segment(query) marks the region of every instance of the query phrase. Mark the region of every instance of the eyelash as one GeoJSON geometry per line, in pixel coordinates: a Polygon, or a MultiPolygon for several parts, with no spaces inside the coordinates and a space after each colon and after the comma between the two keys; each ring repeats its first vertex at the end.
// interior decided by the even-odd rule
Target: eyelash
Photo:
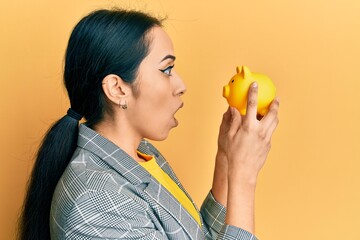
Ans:
{"type": "Polygon", "coordinates": [[[167,68],[162,70],[161,68],[160,71],[169,76],[173,76],[171,74],[171,70],[173,69],[175,65],[174,65],[167,67],[167,68]]]}

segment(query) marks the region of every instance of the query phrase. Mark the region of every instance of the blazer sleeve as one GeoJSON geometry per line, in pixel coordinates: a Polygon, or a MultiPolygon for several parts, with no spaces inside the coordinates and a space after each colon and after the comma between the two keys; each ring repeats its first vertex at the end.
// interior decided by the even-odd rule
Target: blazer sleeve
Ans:
{"type": "MultiPolygon", "coordinates": [[[[150,217],[145,204],[130,197],[125,194],[105,191],[100,192],[90,192],[85,194],[75,202],[69,216],[67,218],[64,231],[65,231],[65,240],[76,239],[131,239],[148,240],[152,239],[159,240],[168,240],[166,234],[157,230],[156,226],[157,222],[150,217]]],[[[52,239],[58,239],[54,235],[52,239]]]]}
{"type": "Polygon", "coordinates": [[[225,224],[226,212],[226,208],[218,202],[216,201],[211,192],[210,191],[206,198],[201,207],[200,212],[202,216],[204,225],[203,225],[205,237],[208,240],[242,240],[258,240],[254,235],[243,229],[233,226],[225,224]]]}

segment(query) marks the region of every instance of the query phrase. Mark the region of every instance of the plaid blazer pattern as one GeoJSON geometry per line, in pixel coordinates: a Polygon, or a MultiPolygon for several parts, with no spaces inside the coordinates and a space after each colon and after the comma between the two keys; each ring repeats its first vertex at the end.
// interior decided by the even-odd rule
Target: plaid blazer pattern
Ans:
{"type": "MultiPolygon", "coordinates": [[[[179,240],[194,239],[256,240],[255,236],[242,229],[224,224],[226,213],[226,208],[216,201],[210,192],[201,207],[200,211],[202,223],[200,226],[195,220],[172,195],[139,164],[117,146],[85,125],[80,123],[79,129],[78,146],[74,153],[71,161],[58,183],[53,196],[50,218],[51,239],[77,239],[81,240],[94,239],[139,239],[143,240],[160,239],[174,239],[179,240]]],[[[154,155],[158,164],[178,185],[191,200],[168,163],[155,147],[144,139],[139,146],[139,151],[149,155],[154,155]]]]}

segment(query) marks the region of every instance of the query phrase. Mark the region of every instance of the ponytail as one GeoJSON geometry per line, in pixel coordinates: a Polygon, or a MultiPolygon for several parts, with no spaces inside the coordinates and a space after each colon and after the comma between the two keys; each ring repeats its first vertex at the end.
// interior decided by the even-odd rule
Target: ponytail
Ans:
{"type": "Polygon", "coordinates": [[[28,184],[28,188],[23,207],[22,215],[20,219],[19,240],[43,240],[50,239],[50,229],[49,225],[51,202],[56,185],[69,162],[76,147],[78,135],[78,120],[74,116],[74,112],[70,109],[67,115],[60,119],[49,129],[42,142],[37,154],[35,162],[28,184]]]}

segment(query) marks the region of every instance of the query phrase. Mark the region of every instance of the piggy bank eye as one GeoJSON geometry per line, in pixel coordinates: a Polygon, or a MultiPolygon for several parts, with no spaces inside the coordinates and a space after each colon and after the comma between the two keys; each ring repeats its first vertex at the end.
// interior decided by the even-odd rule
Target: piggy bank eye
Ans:
{"type": "Polygon", "coordinates": [[[233,80],[230,82],[233,83],[235,81],[233,80]]]}

